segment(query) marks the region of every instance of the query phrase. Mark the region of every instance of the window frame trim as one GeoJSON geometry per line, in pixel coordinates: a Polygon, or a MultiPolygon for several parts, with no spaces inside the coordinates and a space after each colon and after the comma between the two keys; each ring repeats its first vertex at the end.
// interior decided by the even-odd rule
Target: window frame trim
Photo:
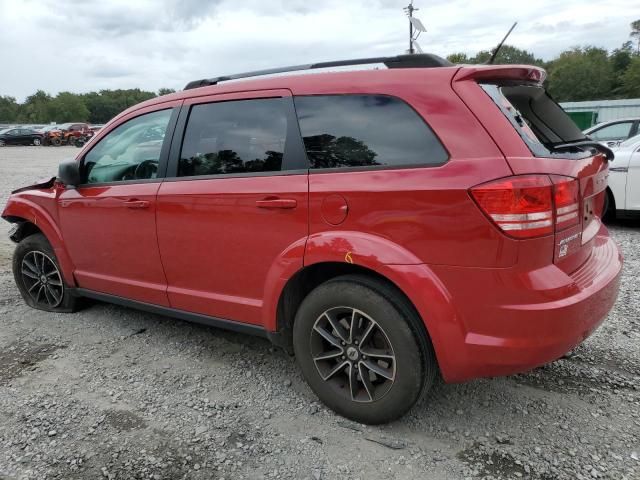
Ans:
{"type": "Polygon", "coordinates": [[[270,89],[268,90],[253,90],[194,97],[186,99],[181,107],[171,143],[166,173],[163,181],[167,182],[258,177],[299,175],[308,173],[308,162],[300,131],[294,104],[292,92],[287,89],[270,89]],[[287,123],[286,137],[281,170],[273,171],[232,173],[186,176],[178,176],[178,168],[189,118],[192,108],[197,105],[210,104],[237,101],[270,99],[279,98],[283,101],[287,123]]]}
{"type": "MultiPolygon", "coordinates": [[[[625,138],[628,139],[634,136],[632,133],[636,127],[639,121],[635,120],[631,120],[621,119],[618,121],[613,121],[607,125],[604,125],[596,129],[588,135],[590,136],[595,133],[608,128],[621,124],[627,123],[631,124],[628,134],[630,135],[625,138]]],[[[605,142],[614,140],[610,139],[604,139],[600,140],[598,139],[593,139],[598,142],[602,141],[605,142]]]]}
{"type": "Polygon", "coordinates": [[[175,129],[182,101],[162,103],[138,110],[120,118],[106,129],[103,127],[100,131],[95,143],[86,151],[81,152],[77,159],[82,179],[82,171],[86,157],[101,141],[117,128],[126,123],[148,114],[166,110],[171,110],[171,114],[165,131],[165,135],[161,149],[156,177],[147,179],[137,179],[118,181],[87,183],[82,183],[76,186],[77,189],[90,187],[111,186],[147,183],[162,182],[166,174],[168,161],[169,150],[172,138],[175,133],[175,129]]]}

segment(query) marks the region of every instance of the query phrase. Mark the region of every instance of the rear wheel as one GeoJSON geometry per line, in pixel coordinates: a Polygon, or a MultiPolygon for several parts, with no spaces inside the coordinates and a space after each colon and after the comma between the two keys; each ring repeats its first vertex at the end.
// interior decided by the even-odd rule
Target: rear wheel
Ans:
{"type": "Polygon", "coordinates": [[[608,188],[605,193],[604,203],[603,208],[603,220],[607,221],[611,221],[615,219],[616,213],[615,201],[612,193],[608,188]]]}
{"type": "Polygon", "coordinates": [[[41,145],[41,141],[40,138],[34,138],[32,143],[33,143],[34,146],[39,146],[41,145]]]}
{"type": "Polygon", "coordinates": [[[13,271],[15,280],[22,297],[29,306],[37,309],[54,312],[69,312],[74,310],[76,305],[76,299],[69,291],[64,282],[57,259],[50,244],[42,234],[35,234],[22,239],[14,251],[13,262],[13,271]]]}
{"type": "Polygon", "coordinates": [[[304,375],[312,389],[324,403],[339,414],[356,421],[369,424],[378,424],[392,421],[407,412],[419,398],[424,387],[430,387],[435,377],[437,366],[431,345],[422,330],[416,314],[406,306],[398,294],[382,282],[358,275],[349,275],[331,280],[314,289],[303,301],[296,315],[293,336],[295,353],[304,375]]]}

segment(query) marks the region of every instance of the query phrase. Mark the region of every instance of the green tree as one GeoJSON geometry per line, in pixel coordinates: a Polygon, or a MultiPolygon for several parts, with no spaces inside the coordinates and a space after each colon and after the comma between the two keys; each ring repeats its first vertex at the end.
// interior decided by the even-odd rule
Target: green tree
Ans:
{"type": "Polygon", "coordinates": [[[84,122],[88,120],[90,113],[83,99],[80,95],[67,92],[61,92],[50,102],[49,109],[49,116],[48,121],[65,122],[84,122]]]}
{"type": "Polygon", "coordinates": [[[612,51],[609,57],[612,66],[614,79],[613,77],[612,93],[614,97],[619,97],[624,94],[622,86],[623,82],[622,78],[630,64],[634,55],[633,52],[633,43],[629,41],[623,44],[621,48],[616,49],[612,51]]]}
{"type": "Polygon", "coordinates": [[[0,96],[0,122],[15,122],[17,118],[19,110],[19,104],[17,103],[15,98],[7,96],[0,96]]]}
{"type": "Polygon", "coordinates": [[[30,123],[45,123],[51,121],[50,108],[52,97],[47,93],[39,89],[36,93],[26,98],[24,103],[16,120],[19,122],[30,123]]]}
{"type": "Polygon", "coordinates": [[[169,94],[177,92],[176,91],[176,90],[169,88],[160,88],[158,91],[158,96],[161,96],[169,94]]]}
{"type": "MultiPolygon", "coordinates": [[[[515,47],[510,45],[503,45],[493,63],[496,64],[514,64],[537,65],[541,66],[544,65],[543,60],[535,57],[533,53],[515,47]]],[[[478,64],[485,63],[489,60],[493,52],[485,50],[477,53],[476,56],[470,59],[470,63],[478,64]]]]}
{"type": "Polygon", "coordinates": [[[471,63],[469,58],[466,53],[457,52],[459,53],[454,53],[446,56],[448,57],[445,57],[451,62],[455,64],[466,64],[471,63]]]}
{"type": "Polygon", "coordinates": [[[635,55],[622,77],[622,93],[627,98],[640,98],[640,56],[636,56],[635,55]]]}
{"type": "Polygon", "coordinates": [[[640,55],[640,19],[631,23],[631,30],[630,37],[636,40],[637,44],[636,53],[640,55]]]}
{"type": "Polygon", "coordinates": [[[613,69],[606,50],[594,47],[576,48],[563,52],[548,65],[549,77],[548,91],[559,101],[576,101],[611,98],[614,81],[613,69]]]}

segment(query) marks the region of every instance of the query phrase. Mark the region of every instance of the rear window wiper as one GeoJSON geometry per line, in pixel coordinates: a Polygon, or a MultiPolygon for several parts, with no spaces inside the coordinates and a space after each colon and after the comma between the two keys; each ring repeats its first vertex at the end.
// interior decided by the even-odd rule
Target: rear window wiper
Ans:
{"type": "Polygon", "coordinates": [[[608,161],[613,160],[614,154],[612,150],[599,143],[592,140],[579,140],[579,141],[557,144],[550,144],[548,145],[551,149],[556,150],[565,150],[575,148],[588,147],[592,147],[601,152],[604,153],[608,161]]]}

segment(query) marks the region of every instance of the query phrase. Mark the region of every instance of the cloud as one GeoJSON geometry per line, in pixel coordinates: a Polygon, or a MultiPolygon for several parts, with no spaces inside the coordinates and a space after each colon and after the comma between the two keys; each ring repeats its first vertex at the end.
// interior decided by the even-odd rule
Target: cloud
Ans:
{"type": "MultiPolygon", "coordinates": [[[[155,90],[161,87],[181,88],[192,79],[279,66],[336,59],[400,54],[407,48],[407,21],[402,9],[407,4],[405,0],[250,0],[66,0],[0,0],[0,65],[4,66],[0,81],[0,95],[11,95],[21,99],[39,88],[54,94],[64,90],[80,92],[110,88],[139,88],[155,90]]],[[[471,2],[460,0],[415,0],[417,15],[428,29],[418,40],[424,50],[443,55],[455,52],[471,54],[492,48],[516,19],[520,23],[507,42],[548,60],[570,46],[592,44],[613,50],[628,39],[629,22],[640,18],[640,4],[621,0],[578,0],[521,2],[516,5],[511,1],[471,2]]]]}

